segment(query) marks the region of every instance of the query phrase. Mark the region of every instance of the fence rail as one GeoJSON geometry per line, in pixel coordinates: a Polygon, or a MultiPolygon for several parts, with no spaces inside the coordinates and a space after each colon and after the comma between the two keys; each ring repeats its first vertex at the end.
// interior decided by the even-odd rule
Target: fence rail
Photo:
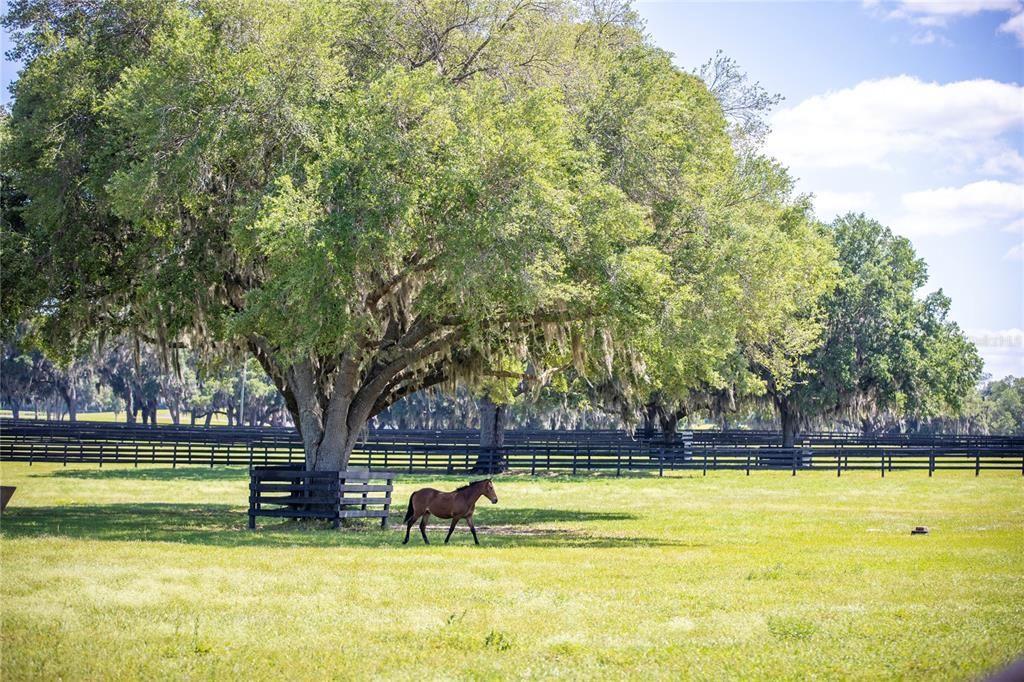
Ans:
{"type": "MultiPolygon", "coordinates": [[[[428,431],[371,430],[354,451],[348,465],[411,473],[462,473],[508,469],[536,474],[546,472],[623,472],[683,470],[751,470],[774,469],[832,471],[839,475],[846,471],[872,470],[884,475],[893,470],[921,470],[933,475],[936,470],[1019,470],[1024,476],[1024,437],[900,434],[869,437],[831,433],[814,433],[803,436],[794,448],[782,448],[778,432],[683,432],[670,441],[617,431],[561,431],[519,430],[506,432],[504,448],[483,451],[478,444],[479,434],[472,430],[428,431]]],[[[293,429],[118,425],[77,422],[16,421],[0,419],[0,461],[144,464],[278,466],[303,462],[302,442],[293,429]]]]}

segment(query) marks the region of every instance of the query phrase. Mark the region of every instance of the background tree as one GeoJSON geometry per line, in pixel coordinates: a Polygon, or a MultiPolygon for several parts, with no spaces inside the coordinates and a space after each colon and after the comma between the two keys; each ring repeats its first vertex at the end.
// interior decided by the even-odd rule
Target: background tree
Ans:
{"type": "Polygon", "coordinates": [[[62,401],[69,421],[76,421],[79,408],[93,401],[95,393],[95,382],[92,365],[87,359],[75,359],[60,365],[42,356],[38,364],[39,378],[36,385],[62,401]]]}
{"type": "Polygon", "coordinates": [[[3,355],[0,361],[0,395],[5,403],[11,408],[14,419],[18,419],[23,406],[32,402],[37,393],[37,385],[40,381],[39,356],[23,350],[14,340],[3,342],[3,355]]]}
{"type": "Polygon", "coordinates": [[[155,426],[162,379],[161,367],[156,353],[146,344],[124,337],[119,337],[109,344],[97,360],[96,371],[101,381],[111,389],[124,403],[127,424],[136,424],[140,413],[143,423],[155,426]]]}
{"type": "Polygon", "coordinates": [[[982,359],[954,322],[948,320],[949,301],[940,291],[919,299],[917,293],[927,282],[926,266],[906,239],[894,236],[889,229],[862,215],[849,215],[835,220],[827,230],[837,248],[840,271],[837,286],[824,298],[824,341],[808,358],[805,367],[798,369],[786,387],[768,381],[770,393],[780,411],[785,444],[791,448],[801,419],[843,418],[859,420],[865,432],[872,432],[876,419],[887,411],[900,415],[923,416],[949,409],[956,410],[981,377],[982,359]]]}
{"type": "Polygon", "coordinates": [[[767,120],[767,113],[784,99],[780,93],[770,94],[756,81],[752,81],[735,60],[719,50],[695,72],[720,103],[723,113],[731,123],[731,134],[738,147],[745,147],[755,150],[761,146],[770,130],[767,120]]]}
{"type": "Polygon", "coordinates": [[[223,414],[229,426],[233,425],[237,411],[239,396],[239,388],[235,368],[228,366],[203,372],[197,383],[197,390],[191,402],[191,417],[194,424],[196,419],[204,419],[204,425],[210,426],[213,416],[217,414],[223,414]]]}
{"type": "Polygon", "coordinates": [[[1020,377],[1008,376],[1003,379],[989,382],[981,392],[983,400],[988,406],[988,426],[991,432],[1010,435],[1024,435],[1024,378],[1020,377]]]}
{"type": "Polygon", "coordinates": [[[183,359],[184,351],[176,348],[170,351],[176,355],[173,367],[163,367],[159,381],[159,390],[160,398],[168,410],[172,423],[176,425],[180,424],[182,412],[191,411],[192,404],[196,397],[198,390],[196,375],[193,366],[196,362],[183,359]]]}
{"type": "Polygon", "coordinates": [[[244,394],[241,388],[242,378],[245,377],[244,404],[238,408],[238,425],[259,426],[263,424],[281,426],[287,418],[287,412],[280,394],[276,388],[254,360],[246,360],[247,365],[246,372],[238,374],[236,385],[240,401],[244,394]]]}

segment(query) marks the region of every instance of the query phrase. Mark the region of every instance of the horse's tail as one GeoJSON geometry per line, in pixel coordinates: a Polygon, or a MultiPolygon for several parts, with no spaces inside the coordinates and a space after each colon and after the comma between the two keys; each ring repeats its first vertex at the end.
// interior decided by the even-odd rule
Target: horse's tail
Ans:
{"type": "Polygon", "coordinates": [[[414,513],[413,496],[411,494],[406,514],[403,522],[408,524],[413,517],[414,513]]]}

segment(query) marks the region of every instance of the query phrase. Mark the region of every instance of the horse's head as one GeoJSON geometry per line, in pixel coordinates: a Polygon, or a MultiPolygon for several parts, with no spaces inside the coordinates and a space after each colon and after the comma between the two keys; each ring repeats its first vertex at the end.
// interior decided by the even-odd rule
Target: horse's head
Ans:
{"type": "Polygon", "coordinates": [[[483,485],[483,495],[487,497],[491,501],[492,505],[498,503],[498,499],[491,479],[487,479],[482,481],[483,485]]]}

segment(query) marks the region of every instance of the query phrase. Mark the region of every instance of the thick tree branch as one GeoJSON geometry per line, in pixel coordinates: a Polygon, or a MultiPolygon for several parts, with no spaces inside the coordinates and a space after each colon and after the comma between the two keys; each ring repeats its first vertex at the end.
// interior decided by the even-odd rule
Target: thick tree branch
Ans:
{"type": "Polygon", "coordinates": [[[387,409],[395,403],[404,398],[417,392],[445,382],[449,379],[450,375],[444,362],[438,362],[426,371],[415,376],[407,377],[404,383],[396,382],[377,399],[371,409],[369,417],[372,417],[387,409]]]}
{"type": "Polygon", "coordinates": [[[435,354],[445,351],[465,333],[460,330],[450,330],[441,337],[418,348],[406,351],[378,369],[375,374],[366,381],[353,399],[348,418],[349,429],[360,428],[368,418],[370,411],[377,400],[385,391],[392,378],[401,371],[435,354]]]}

